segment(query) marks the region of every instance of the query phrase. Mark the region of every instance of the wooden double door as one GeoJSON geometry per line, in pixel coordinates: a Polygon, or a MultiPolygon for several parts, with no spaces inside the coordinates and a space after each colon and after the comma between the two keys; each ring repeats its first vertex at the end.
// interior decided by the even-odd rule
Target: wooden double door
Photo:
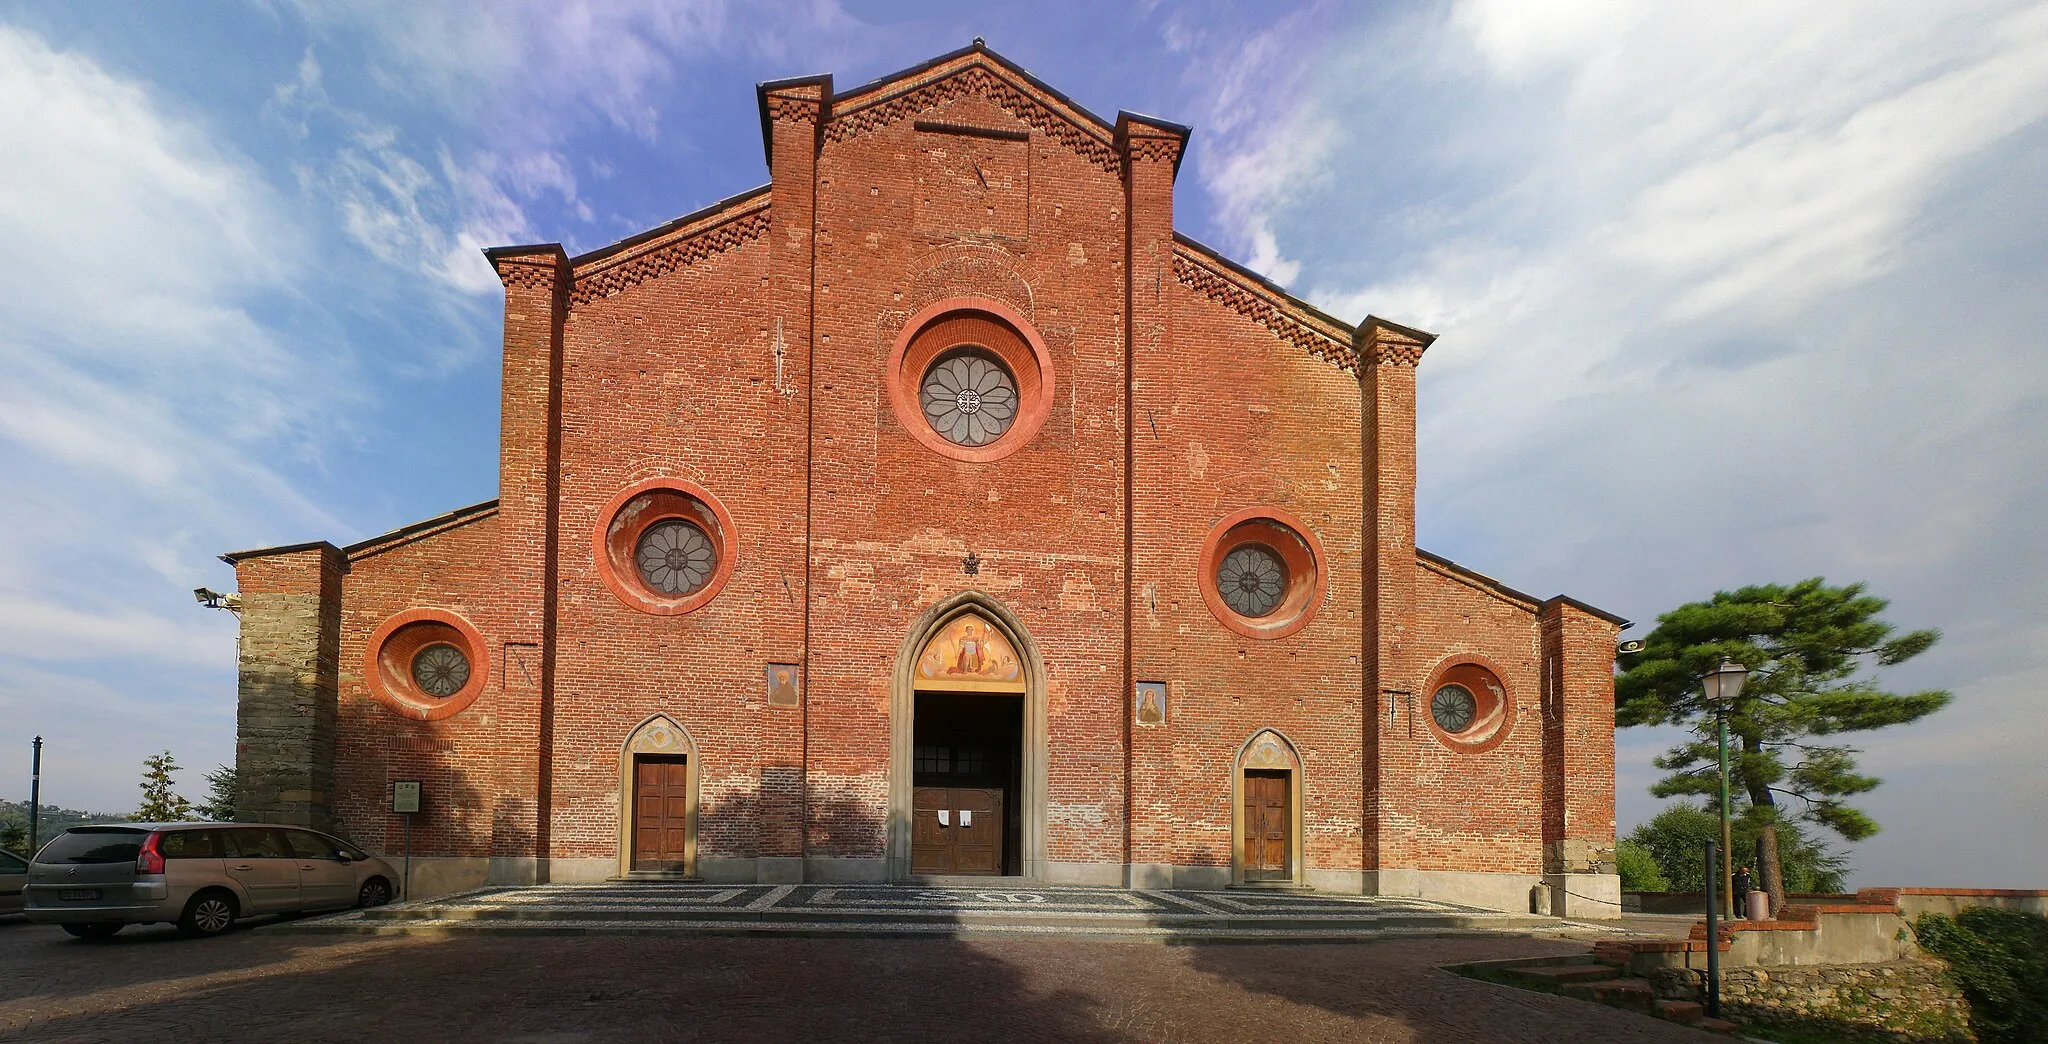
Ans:
{"type": "Polygon", "coordinates": [[[922,875],[998,875],[1003,873],[1005,821],[1004,791],[998,788],[920,787],[913,788],[912,873],[922,875]]]}
{"type": "Polygon", "coordinates": [[[634,760],[633,870],[678,873],[687,870],[688,818],[689,808],[687,762],[686,757],[640,755],[634,760]]]}
{"type": "Polygon", "coordinates": [[[1242,790],[1244,851],[1243,876],[1246,881],[1291,879],[1292,817],[1289,801],[1290,773],[1286,771],[1248,770],[1244,773],[1242,790]]]}

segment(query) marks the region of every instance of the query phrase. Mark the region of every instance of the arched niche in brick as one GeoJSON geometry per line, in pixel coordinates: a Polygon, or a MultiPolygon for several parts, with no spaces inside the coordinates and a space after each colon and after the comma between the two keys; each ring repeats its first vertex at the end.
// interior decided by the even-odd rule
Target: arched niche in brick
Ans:
{"type": "Polygon", "coordinates": [[[366,643],[363,680],[369,695],[404,717],[426,721],[443,720],[469,707],[487,689],[490,673],[489,649],[477,629],[462,615],[440,608],[416,608],[393,615],[377,628],[366,643]],[[467,676],[459,688],[443,697],[426,691],[415,678],[414,661],[437,646],[448,646],[458,651],[466,662],[467,676]]]}
{"type": "Polygon", "coordinates": [[[703,486],[681,478],[659,477],[644,480],[616,493],[600,513],[591,543],[599,578],[620,602],[633,609],[653,615],[678,615],[695,611],[715,598],[732,574],[738,557],[738,539],[732,518],[724,505],[703,486]],[[701,585],[685,594],[666,594],[651,587],[641,574],[635,558],[641,538],[655,527],[668,522],[679,522],[695,528],[712,550],[712,569],[701,585]]]}
{"type": "Polygon", "coordinates": [[[639,877],[695,877],[699,833],[698,826],[700,763],[697,747],[688,730],[667,713],[657,713],[646,718],[629,733],[620,748],[619,765],[621,787],[619,805],[619,875],[639,877]],[[636,820],[635,764],[643,756],[683,759],[686,776],[686,837],[682,871],[670,873],[635,872],[633,868],[636,820]]]}
{"type": "Polygon", "coordinates": [[[1056,385],[1051,355],[1033,324],[1009,304],[992,298],[956,297],[934,302],[908,319],[898,334],[882,378],[898,425],[914,440],[937,454],[964,462],[979,463],[1003,459],[1030,443],[1049,415],[1056,385]],[[921,389],[928,370],[936,362],[965,349],[993,357],[1014,381],[1017,404],[1014,418],[1000,436],[980,445],[957,444],[939,433],[926,416],[921,402],[921,389]]]}
{"type": "Polygon", "coordinates": [[[1516,720],[1515,696],[1505,679],[1505,673],[1490,659],[1475,653],[1459,653],[1443,658],[1431,672],[1419,711],[1421,717],[1439,743],[1454,751],[1470,754],[1482,753],[1496,748],[1509,737],[1516,720]],[[1453,731],[1440,722],[1436,703],[1453,686],[1470,694],[1472,701],[1469,720],[1463,728],[1453,731]]]}
{"type": "MultiPolygon", "coordinates": [[[[1019,618],[999,600],[983,592],[970,590],[951,595],[924,611],[910,625],[901,644],[892,676],[890,714],[890,762],[888,776],[888,814],[885,837],[887,872],[891,881],[911,878],[914,734],[919,661],[933,641],[963,616],[971,616],[990,627],[1016,654],[1021,675],[1023,700],[1021,787],[1022,795],[1019,872],[1025,878],[1044,879],[1048,872],[1046,838],[1048,734],[1046,706],[1047,676],[1040,651],[1019,618]]],[[[980,691],[1018,691],[1006,683],[980,691]]]]}
{"type": "Polygon", "coordinates": [[[1197,583],[1206,606],[1224,628],[1242,636],[1265,640],[1280,639],[1297,632],[1313,620],[1327,591],[1329,567],[1320,539],[1304,520],[1286,510],[1270,506],[1252,506],[1235,511],[1214,524],[1203,543],[1197,565],[1197,583]],[[1261,616],[1249,616],[1232,607],[1220,587],[1219,572],[1234,551],[1241,549],[1260,550],[1280,565],[1283,581],[1277,604],[1261,616]]]}
{"type": "Polygon", "coordinates": [[[1305,792],[1303,762],[1293,742],[1278,730],[1267,728],[1255,733],[1238,748],[1232,769],[1231,808],[1232,884],[1260,883],[1301,886],[1304,879],[1303,796],[1305,792]],[[1247,772],[1270,774],[1284,772],[1287,826],[1286,876],[1257,878],[1248,874],[1250,860],[1248,850],[1250,824],[1247,818],[1247,772]]]}

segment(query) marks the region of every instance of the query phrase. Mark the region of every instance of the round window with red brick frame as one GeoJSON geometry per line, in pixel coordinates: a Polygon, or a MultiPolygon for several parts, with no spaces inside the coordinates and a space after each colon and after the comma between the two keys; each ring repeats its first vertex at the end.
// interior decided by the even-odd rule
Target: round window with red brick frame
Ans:
{"type": "Polygon", "coordinates": [[[1049,353],[1029,322],[1004,302],[978,298],[958,298],[936,303],[907,321],[889,358],[887,388],[895,415],[906,435],[939,455],[966,462],[987,462],[1002,459],[1027,445],[1045,421],[1053,397],[1054,381],[1049,353]]]}
{"type": "Polygon", "coordinates": [[[1252,638],[1277,639],[1298,631],[1314,617],[1327,585],[1326,564],[1318,538],[1302,520],[1279,508],[1256,507],[1239,510],[1217,523],[1205,541],[1198,566],[1198,580],[1206,604],[1218,621],[1231,631],[1252,638]]]}
{"type": "Polygon", "coordinates": [[[729,514],[707,490],[687,480],[662,478],[646,480],[618,493],[600,514],[600,523],[592,539],[598,574],[609,590],[628,607],[655,615],[677,615],[698,609],[715,597],[731,574],[734,563],[734,528],[729,514]]]}
{"type": "Polygon", "coordinates": [[[1427,691],[1426,717],[1432,731],[1441,742],[1455,750],[1477,752],[1490,749],[1506,738],[1513,719],[1513,702],[1498,672],[1489,664],[1469,656],[1449,660],[1434,672],[1427,691]]]}
{"type": "Polygon", "coordinates": [[[485,643],[474,627],[460,615],[441,609],[413,609],[395,615],[378,627],[366,644],[363,678],[370,695],[396,712],[417,720],[439,720],[459,713],[476,700],[486,686],[489,666],[485,643]]]}

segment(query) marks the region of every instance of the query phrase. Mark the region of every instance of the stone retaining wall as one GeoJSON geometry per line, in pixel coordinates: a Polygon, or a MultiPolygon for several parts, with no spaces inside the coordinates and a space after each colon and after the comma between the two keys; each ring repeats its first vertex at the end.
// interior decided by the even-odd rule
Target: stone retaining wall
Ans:
{"type": "MultiPolygon", "coordinates": [[[[1940,961],[1907,960],[1873,964],[1850,964],[1821,967],[1735,967],[1722,972],[1722,999],[1724,1014],[1742,1021],[1802,1025],[1811,1029],[1824,1025],[1846,1040],[1915,1042],[1973,1040],[1968,1028],[1968,1007],[1960,992],[1946,981],[1940,961]]],[[[1706,972],[1676,967],[1655,969],[1647,975],[1659,998],[1702,1001],[1706,972]]]]}

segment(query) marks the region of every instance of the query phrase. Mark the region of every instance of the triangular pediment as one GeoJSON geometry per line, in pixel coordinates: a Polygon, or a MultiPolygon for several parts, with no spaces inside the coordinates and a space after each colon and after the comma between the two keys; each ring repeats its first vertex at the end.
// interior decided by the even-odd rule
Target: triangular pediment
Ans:
{"type": "Polygon", "coordinates": [[[1057,141],[1112,174],[1121,168],[1114,127],[978,42],[974,46],[834,96],[823,135],[829,141],[845,141],[905,119],[930,119],[987,126],[979,121],[996,116],[1057,141]]]}

